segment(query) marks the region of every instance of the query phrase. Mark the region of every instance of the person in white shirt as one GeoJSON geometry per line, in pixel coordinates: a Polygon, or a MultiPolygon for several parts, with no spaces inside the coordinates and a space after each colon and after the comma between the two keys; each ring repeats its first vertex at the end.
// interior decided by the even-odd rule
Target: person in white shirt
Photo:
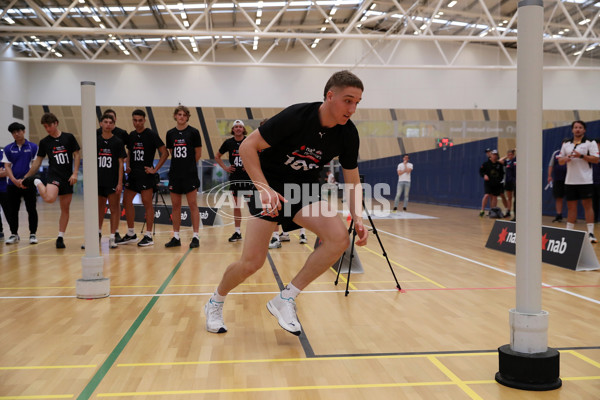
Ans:
{"type": "Polygon", "coordinates": [[[403,158],[403,163],[398,164],[397,168],[398,180],[396,197],[395,198],[393,211],[397,211],[398,204],[403,192],[404,193],[403,206],[403,210],[406,211],[409,198],[410,187],[411,181],[411,173],[413,169],[413,164],[409,162],[409,156],[407,153],[403,158]]]}
{"type": "Polygon", "coordinates": [[[585,136],[586,126],[583,121],[574,121],[571,126],[573,137],[563,142],[558,159],[560,165],[567,165],[567,172],[565,182],[565,196],[567,201],[568,215],[566,229],[574,229],[577,215],[577,201],[580,200],[584,209],[589,239],[592,244],[597,242],[593,232],[594,224],[594,217],[592,205],[593,189],[593,173],[592,164],[599,163],[599,153],[598,146],[595,141],[589,139],[585,136]]]}

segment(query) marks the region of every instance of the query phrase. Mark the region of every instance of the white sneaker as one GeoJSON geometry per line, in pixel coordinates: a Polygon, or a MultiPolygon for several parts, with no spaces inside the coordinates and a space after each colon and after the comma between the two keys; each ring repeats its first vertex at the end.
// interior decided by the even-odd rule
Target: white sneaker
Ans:
{"type": "Polygon", "coordinates": [[[116,244],[116,239],[114,238],[109,238],[109,247],[112,248],[117,248],[118,246],[117,242],[116,244]]]}
{"type": "Polygon", "coordinates": [[[16,243],[20,241],[20,237],[17,235],[12,234],[5,242],[7,244],[12,244],[16,243]]]}
{"type": "Polygon", "coordinates": [[[296,314],[296,304],[294,298],[284,299],[279,294],[267,303],[267,307],[270,313],[277,318],[280,326],[285,330],[297,336],[301,335],[301,325],[296,314]]]}
{"type": "Polygon", "coordinates": [[[208,332],[217,333],[224,333],[228,331],[224,323],[223,314],[223,302],[213,302],[211,298],[208,303],[207,302],[204,308],[206,319],[206,328],[208,332]]]}
{"type": "Polygon", "coordinates": [[[29,241],[30,244],[37,244],[38,242],[38,240],[35,234],[30,234],[29,241]]]}
{"type": "Polygon", "coordinates": [[[307,243],[307,239],[305,234],[300,234],[300,236],[299,243],[301,244],[305,244],[307,243]]]}
{"type": "Polygon", "coordinates": [[[290,238],[289,233],[285,232],[287,233],[281,233],[279,236],[279,240],[282,242],[286,242],[290,241],[290,238]]]}
{"type": "Polygon", "coordinates": [[[282,246],[281,242],[275,237],[272,237],[272,238],[269,244],[269,249],[281,248],[282,246]]]}

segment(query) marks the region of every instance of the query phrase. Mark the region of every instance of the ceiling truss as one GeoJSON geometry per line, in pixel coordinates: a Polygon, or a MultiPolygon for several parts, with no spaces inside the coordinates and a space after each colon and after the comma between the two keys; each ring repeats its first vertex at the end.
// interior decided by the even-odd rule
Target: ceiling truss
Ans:
{"type": "MultiPolygon", "coordinates": [[[[197,3],[174,0],[11,0],[0,12],[0,59],[36,62],[186,64],[230,66],[330,67],[462,69],[515,69],[518,21],[517,2],[513,0],[431,0],[321,0],[244,2],[239,0],[213,0],[197,3]],[[473,62],[472,57],[462,57],[473,46],[497,49],[498,57],[493,63],[473,62]],[[435,54],[426,60],[406,60],[405,47],[427,46],[427,52],[435,54]],[[349,44],[355,50],[350,58],[346,54],[349,44]]],[[[555,56],[547,69],[600,69],[600,2],[581,0],[555,1],[544,2],[544,51],[555,56]]]]}

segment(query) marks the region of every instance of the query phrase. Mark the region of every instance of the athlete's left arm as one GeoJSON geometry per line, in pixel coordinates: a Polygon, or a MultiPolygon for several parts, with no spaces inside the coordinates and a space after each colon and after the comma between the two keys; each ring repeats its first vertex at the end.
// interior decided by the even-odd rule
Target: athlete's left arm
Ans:
{"type": "Polygon", "coordinates": [[[122,182],[124,170],[124,158],[118,158],[119,164],[118,181],[117,190],[117,194],[122,188],[123,182],[122,182]]]}
{"type": "Polygon", "coordinates": [[[196,164],[197,164],[201,157],[202,147],[200,146],[196,147],[195,148],[195,158],[196,164]]]}
{"type": "Polygon", "coordinates": [[[362,216],[363,211],[362,207],[363,199],[359,172],[358,167],[353,169],[342,169],[344,178],[344,185],[348,188],[349,200],[349,210],[354,222],[354,227],[358,236],[358,240],[354,243],[359,246],[364,246],[367,242],[368,236],[368,232],[363,223],[362,216]]]}
{"type": "Polygon", "coordinates": [[[81,160],[80,152],[81,151],[77,150],[72,153],[73,160],[73,173],[69,179],[69,184],[72,186],[76,183],[80,165],[80,158],[81,160]]]}

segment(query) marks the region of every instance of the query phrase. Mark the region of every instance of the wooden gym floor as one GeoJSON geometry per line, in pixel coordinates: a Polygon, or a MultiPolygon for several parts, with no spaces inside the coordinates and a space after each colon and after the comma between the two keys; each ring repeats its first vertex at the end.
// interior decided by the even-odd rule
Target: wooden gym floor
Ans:
{"type": "MultiPolygon", "coordinates": [[[[0,399],[428,399],[600,399],[600,271],[578,272],[543,264],[543,308],[550,313],[549,346],[560,350],[562,388],[547,392],[525,392],[501,386],[493,378],[498,369],[497,347],[509,343],[508,309],[515,307],[515,256],[484,248],[493,220],[478,217],[478,211],[410,203],[409,212],[435,219],[376,219],[375,224],[403,291],[399,292],[374,234],[367,246],[356,251],[366,272],[352,275],[349,296],[344,296],[345,277],[335,286],[335,273],[331,270],[312,283],[298,299],[298,313],[305,332],[298,338],[282,330],[266,309],[266,302],[294,275],[312,249],[316,237],[309,233],[309,245],[299,245],[297,231],[281,249],[272,250],[264,267],[227,298],[224,315],[229,331],[221,335],[206,333],[203,308],[228,263],[236,259],[243,243],[227,243],[233,225],[202,228],[200,249],[189,250],[190,228],[182,229],[182,248],[163,248],[170,237],[171,226],[158,225],[154,247],[138,248],[134,243],[109,250],[106,222],[101,247],[105,262],[105,277],[110,277],[111,297],[97,300],[75,299],[75,281],[81,277],[83,214],[81,197],[74,197],[65,250],[55,249],[59,204],[37,203],[40,214],[39,245],[29,245],[24,204],[20,216],[22,241],[15,245],[0,244],[0,399]]],[[[551,226],[549,216],[543,222],[551,226]]]]}

